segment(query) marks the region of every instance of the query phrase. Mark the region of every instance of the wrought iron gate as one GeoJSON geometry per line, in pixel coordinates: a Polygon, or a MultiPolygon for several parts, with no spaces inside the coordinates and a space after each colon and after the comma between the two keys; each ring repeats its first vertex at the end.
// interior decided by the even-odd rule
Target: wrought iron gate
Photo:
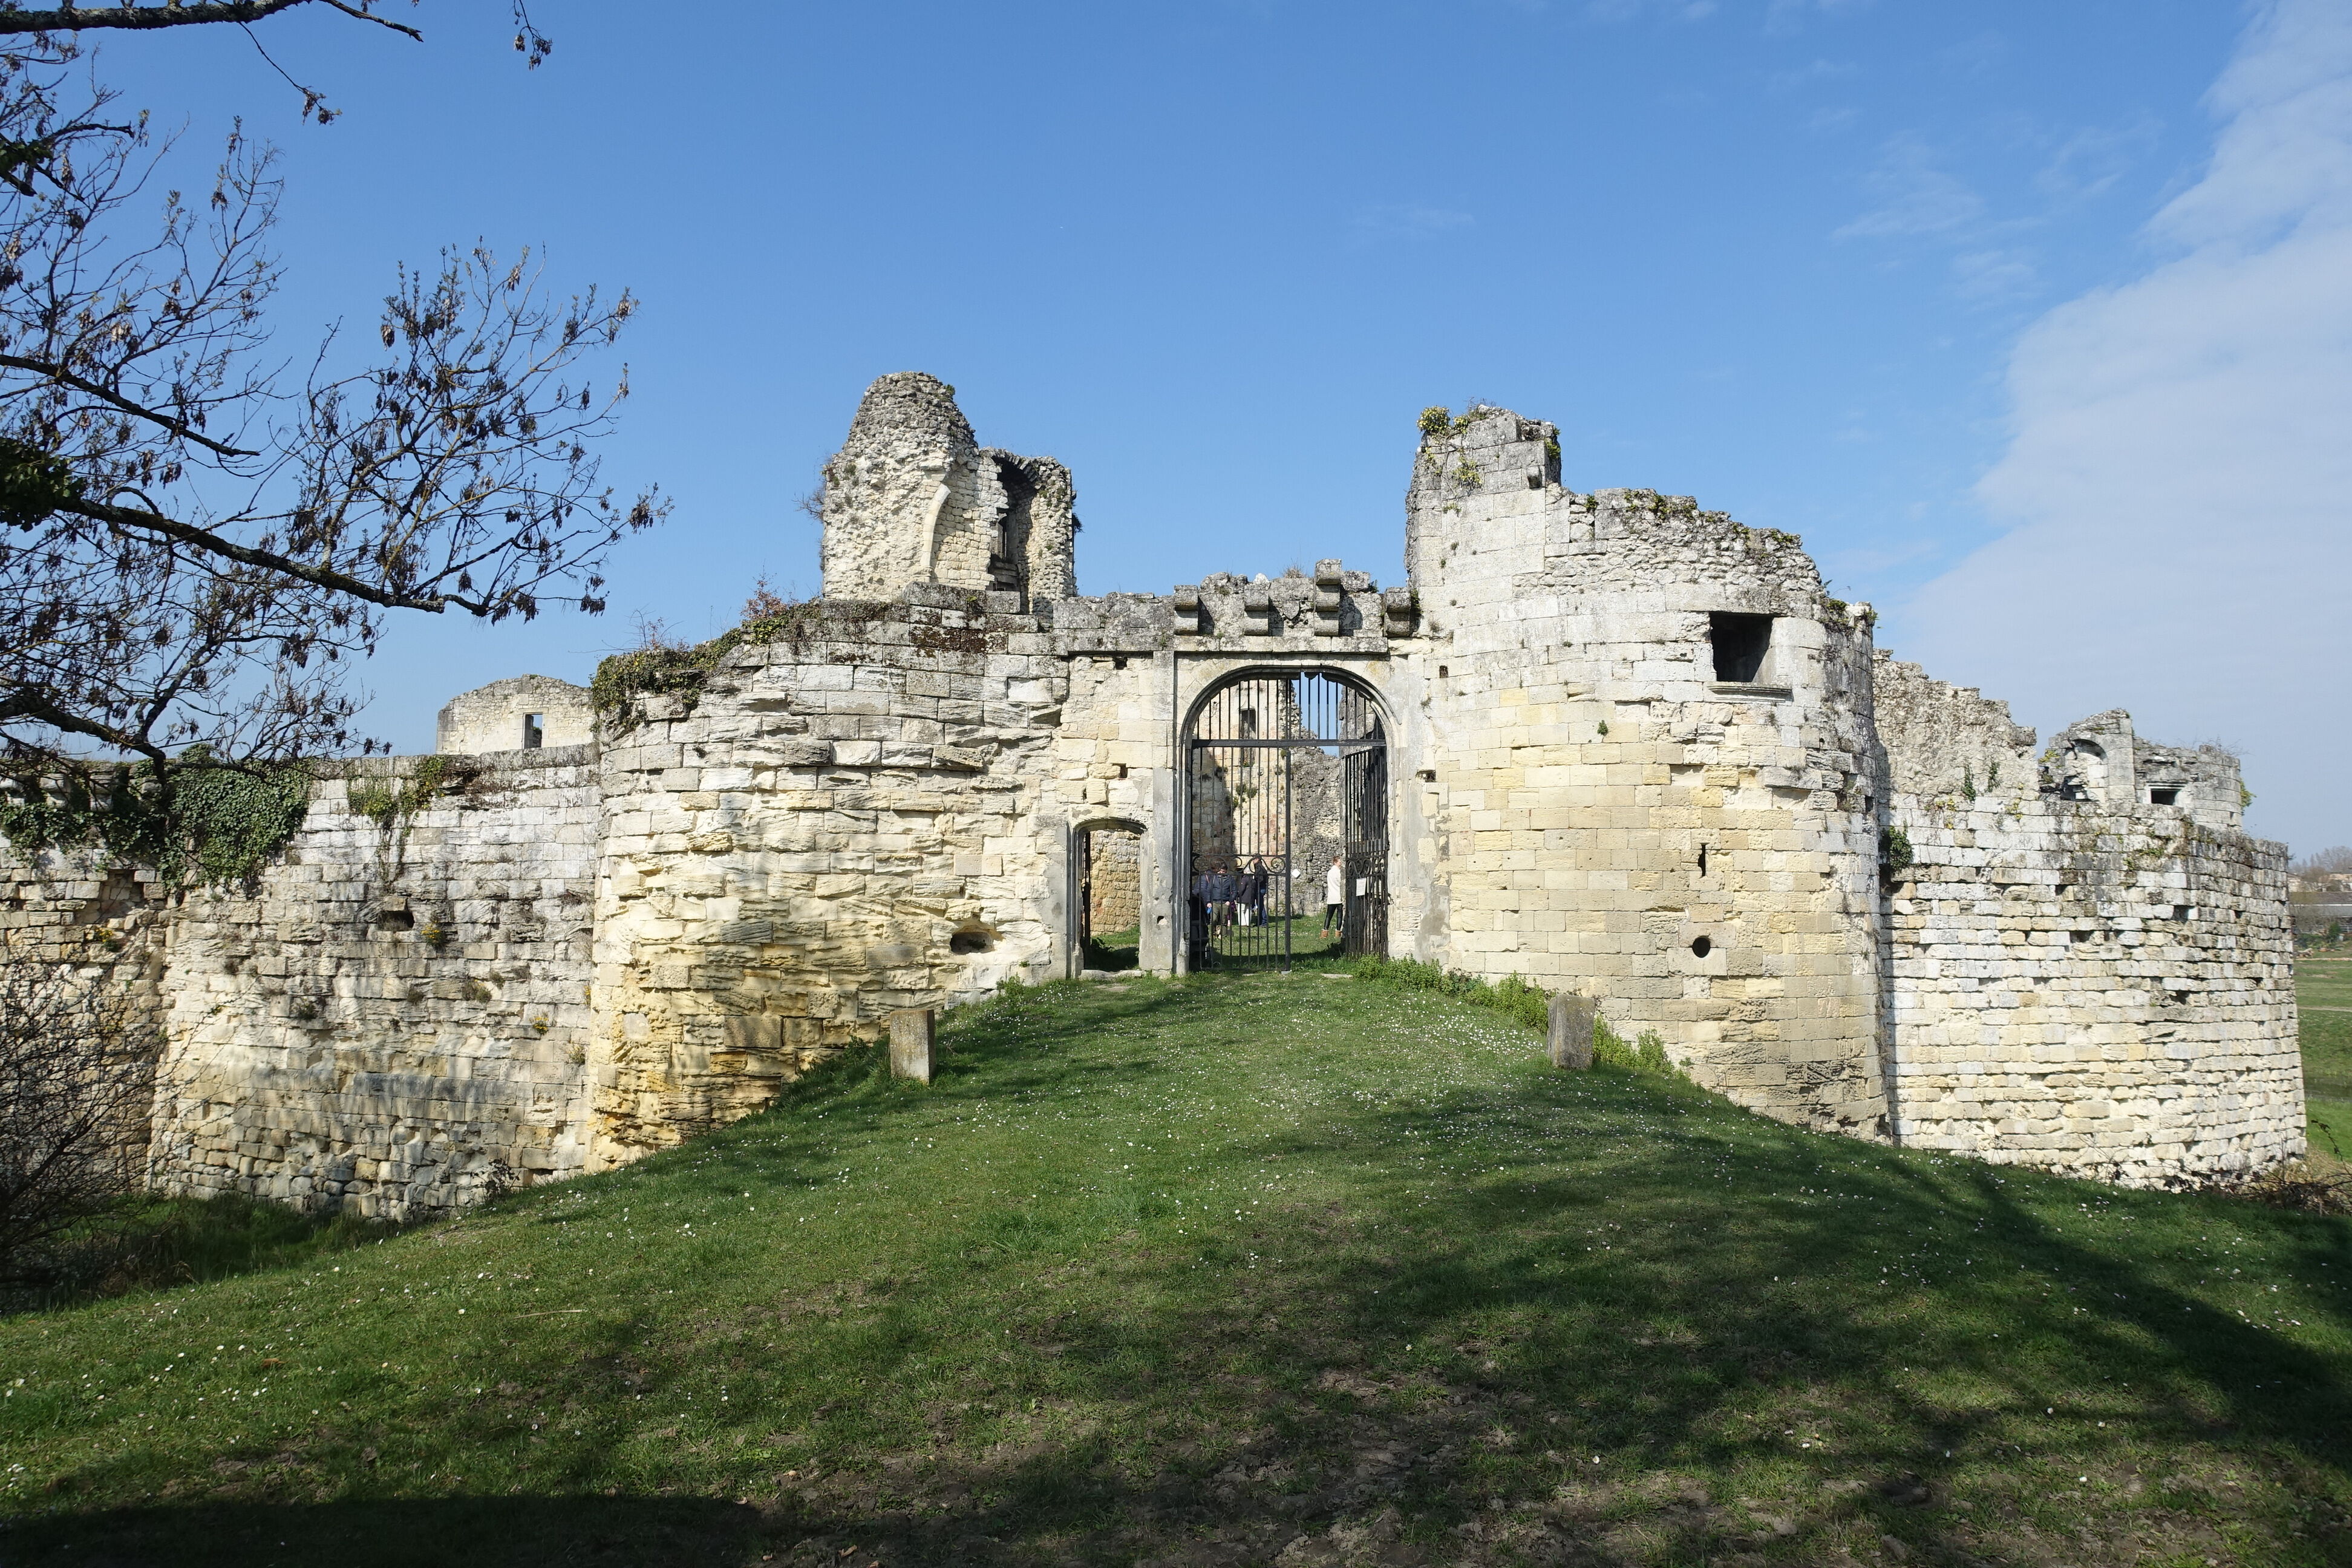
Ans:
{"type": "Polygon", "coordinates": [[[1215,689],[1192,718],[1186,746],[1188,967],[1277,966],[1327,953],[1382,953],[1387,948],[1388,776],[1385,737],[1376,704],[1360,689],[1323,671],[1242,676],[1215,689]]]}

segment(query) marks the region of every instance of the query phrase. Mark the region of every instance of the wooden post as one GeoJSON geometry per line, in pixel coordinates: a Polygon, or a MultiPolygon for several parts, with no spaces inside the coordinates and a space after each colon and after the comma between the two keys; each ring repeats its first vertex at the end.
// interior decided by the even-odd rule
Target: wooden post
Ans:
{"type": "Polygon", "coordinates": [[[1570,1070],[1580,1070],[1591,1068],[1595,1010],[1591,1000],[1574,994],[1554,994],[1549,1003],[1548,1051],[1554,1068],[1570,1070]]]}
{"type": "Polygon", "coordinates": [[[888,1015],[890,1036],[890,1065],[893,1077],[910,1079],[928,1085],[932,1079],[937,1021],[933,1008],[897,1009],[888,1015]]]}

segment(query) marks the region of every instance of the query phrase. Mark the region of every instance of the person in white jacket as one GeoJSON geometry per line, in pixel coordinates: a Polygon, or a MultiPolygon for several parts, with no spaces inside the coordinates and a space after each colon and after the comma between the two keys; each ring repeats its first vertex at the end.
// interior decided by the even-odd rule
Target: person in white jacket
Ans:
{"type": "Polygon", "coordinates": [[[1346,883],[1344,855],[1334,855],[1327,875],[1325,905],[1322,935],[1335,935],[1343,933],[1346,883]]]}

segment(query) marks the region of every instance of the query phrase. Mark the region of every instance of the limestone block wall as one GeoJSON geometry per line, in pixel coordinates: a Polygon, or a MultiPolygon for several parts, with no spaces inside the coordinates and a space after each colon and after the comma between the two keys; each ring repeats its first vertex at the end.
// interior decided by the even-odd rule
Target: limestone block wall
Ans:
{"type": "Polygon", "coordinates": [[[584,688],[543,676],[527,675],[499,680],[459,695],[443,707],[437,717],[436,752],[442,754],[482,754],[530,748],[561,748],[591,744],[595,740],[592,694],[584,688]],[[541,721],[534,727],[528,722],[535,714],[541,721]]]}
{"type": "Polygon", "coordinates": [[[1424,622],[1423,642],[1397,652],[1420,680],[1426,726],[1417,783],[1433,831],[1408,847],[1407,872],[1435,890],[1410,942],[1413,955],[1495,978],[1510,973],[1591,994],[1621,1030],[1654,1029],[1694,1076],[1751,1107],[1808,1124],[1882,1133],[1886,1103],[1877,1034],[1874,769],[1867,709],[1870,615],[1830,599],[1797,542],[1649,491],[1577,493],[1561,487],[1552,426],[1489,409],[1423,442],[1408,501],[1408,555],[1424,622]],[[1746,679],[1717,679],[1711,617],[1725,613],[1770,617],[1767,655],[1746,679]]]}
{"type": "Polygon", "coordinates": [[[2283,847],[2242,833],[2242,794],[2234,760],[2214,748],[2167,749],[2137,739],[2129,714],[2114,710],[2068,727],[2037,760],[2032,731],[2011,724],[2006,708],[1882,655],[1875,663],[1875,714],[1884,746],[1888,827],[1901,836],[1888,866],[1885,970],[1895,1132],[1900,1141],[2143,1185],[2243,1173],[2301,1153],[2305,1126],[2283,847]]]}
{"type": "MultiPolygon", "coordinates": [[[[160,1058],[164,1034],[170,901],[152,868],[117,866],[98,850],[19,849],[0,837],[0,938],[8,962],[60,966],[119,997],[125,1005],[125,1022],[152,1042],[152,1058],[160,1058]]],[[[120,1128],[121,1146],[134,1152],[147,1142],[148,1130],[143,1118],[120,1128]]]]}
{"type": "Polygon", "coordinates": [[[316,785],[309,817],[283,858],[251,888],[192,891],[170,923],[169,1036],[152,1132],[158,1186],[181,1193],[238,1193],[398,1219],[457,1209],[508,1184],[570,1175],[586,1166],[591,893],[600,809],[593,750],[573,748],[502,754],[450,768],[450,786],[412,815],[383,824],[352,808],[352,788],[415,774],[420,758],[353,763],[316,785]]]}
{"type": "Polygon", "coordinates": [[[1047,809],[1053,739],[1071,683],[1035,616],[991,612],[982,596],[916,587],[896,605],[826,603],[773,641],[734,648],[695,692],[651,698],[608,729],[601,775],[605,812],[595,907],[594,1141],[600,1161],[614,1162],[759,1108],[782,1081],[827,1052],[881,1033],[893,1008],[970,1000],[1013,974],[1047,980],[1066,967],[1066,822],[1047,809]]]}
{"type": "Polygon", "coordinates": [[[2141,1185],[2245,1173],[2303,1152],[2305,1117],[2285,903],[2284,847],[2199,826],[2177,806],[2126,811],[2039,795],[2021,801],[1955,807],[1898,795],[1893,818],[1907,836],[1913,863],[1893,879],[1888,967],[1895,1130],[1900,1142],[2141,1185]]]}

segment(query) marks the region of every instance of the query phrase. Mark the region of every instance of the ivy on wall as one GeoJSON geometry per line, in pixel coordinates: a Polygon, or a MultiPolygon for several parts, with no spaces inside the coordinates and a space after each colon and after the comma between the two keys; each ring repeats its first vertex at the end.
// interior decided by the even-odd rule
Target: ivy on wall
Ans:
{"type": "Polygon", "coordinates": [[[39,779],[19,778],[15,797],[0,805],[0,833],[18,850],[97,848],[116,862],[152,865],[168,888],[234,884],[249,880],[278,856],[304,821],[313,780],[309,768],[298,763],[253,771],[209,765],[210,754],[199,746],[182,755],[167,795],[152,763],[114,768],[99,790],[79,776],[49,788],[39,779]]]}

